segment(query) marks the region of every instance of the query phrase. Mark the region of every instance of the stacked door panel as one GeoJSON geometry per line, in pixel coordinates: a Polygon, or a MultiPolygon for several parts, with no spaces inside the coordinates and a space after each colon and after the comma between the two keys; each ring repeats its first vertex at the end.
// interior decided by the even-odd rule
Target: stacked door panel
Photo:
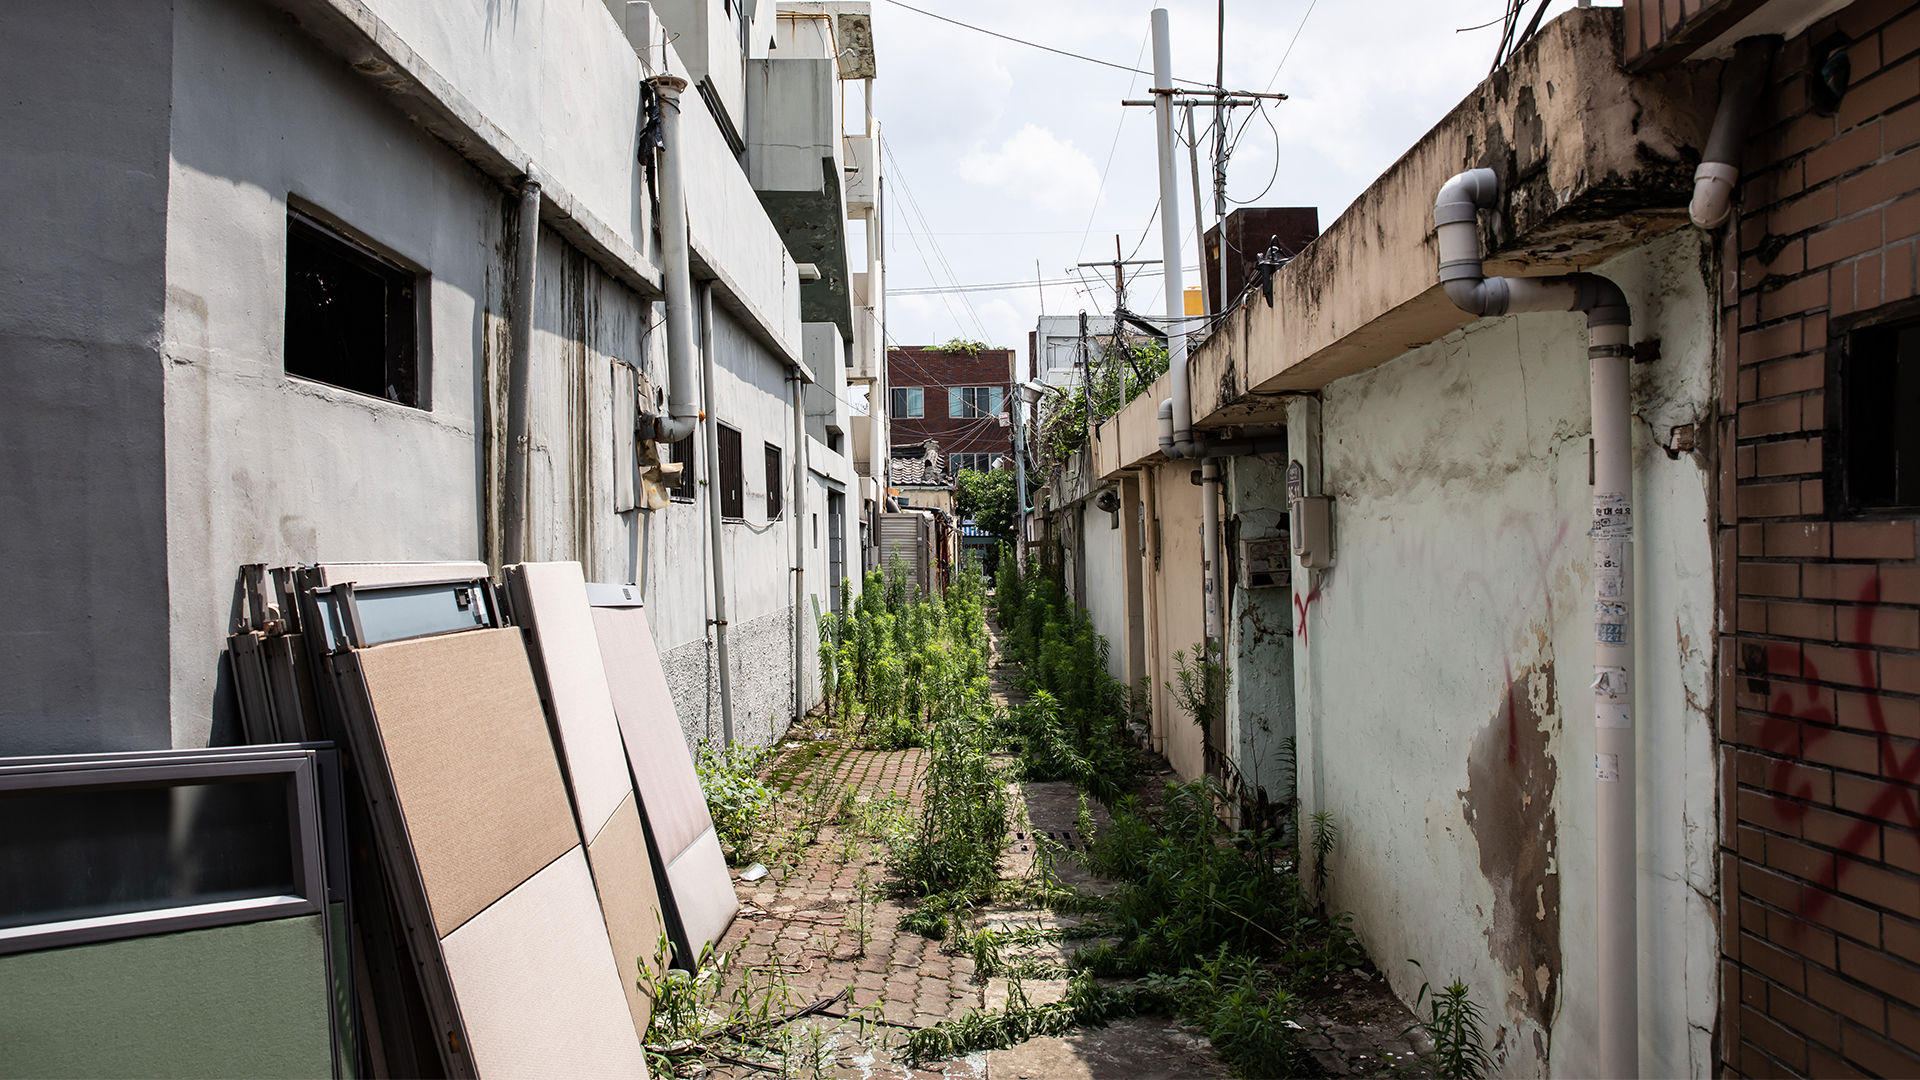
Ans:
{"type": "Polygon", "coordinates": [[[449,1075],[645,1075],[645,1059],[576,823],[519,629],[499,628],[450,633],[337,652],[330,663],[371,810],[384,864],[438,1036],[441,1059],[449,1075]]]}
{"type": "Polygon", "coordinates": [[[683,966],[693,968],[704,948],[720,941],[739,909],[730,874],[677,715],[645,613],[633,590],[614,586],[593,586],[592,622],[633,782],[661,873],[661,895],[670,933],[683,966]]]}
{"type": "Polygon", "coordinates": [[[580,833],[587,838],[586,854],[636,1030],[644,1037],[651,1005],[637,983],[642,970],[654,968],[663,926],[662,907],[607,678],[598,649],[585,580],[578,562],[510,565],[504,573],[515,621],[528,632],[527,644],[570,788],[580,833]]]}

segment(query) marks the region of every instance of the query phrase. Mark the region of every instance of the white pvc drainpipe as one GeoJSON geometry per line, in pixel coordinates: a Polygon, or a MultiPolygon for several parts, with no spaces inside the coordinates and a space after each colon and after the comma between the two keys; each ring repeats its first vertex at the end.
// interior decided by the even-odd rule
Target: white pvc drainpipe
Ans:
{"type": "Polygon", "coordinates": [[[1635,769],[1632,694],[1632,550],[1629,308],[1623,292],[1609,279],[1586,273],[1531,279],[1483,277],[1476,211],[1497,205],[1500,183],[1492,169],[1475,169],[1454,177],[1441,188],[1435,207],[1440,281],[1452,301],[1463,310],[1481,316],[1550,311],[1586,312],[1588,323],[1593,450],[1593,518],[1591,530],[1594,592],[1595,646],[1593,700],[1596,730],[1599,1075],[1610,1078],[1638,1076],[1635,769]]]}
{"type": "Polygon", "coordinates": [[[508,375],[507,453],[502,530],[502,566],[524,562],[527,532],[528,476],[531,344],[540,213],[542,192],[529,164],[529,174],[522,187],[519,216],[508,375]]]}

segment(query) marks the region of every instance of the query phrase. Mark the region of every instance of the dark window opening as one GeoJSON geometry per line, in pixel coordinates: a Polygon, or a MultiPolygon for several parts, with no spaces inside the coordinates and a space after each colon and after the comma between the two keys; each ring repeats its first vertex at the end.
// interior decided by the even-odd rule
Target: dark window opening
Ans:
{"type": "Polygon", "coordinates": [[[1920,509],[1920,320],[1854,329],[1843,338],[1839,365],[1841,453],[1838,465],[1845,510],[1879,511],[1920,509]]]}
{"type": "Polygon", "coordinates": [[[286,316],[284,332],[284,368],[289,374],[414,407],[420,406],[415,274],[303,216],[291,212],[288,219],[286,316]]]}
{"type": "Polygon", "coordinates": [[[766,476],[766,519],[770,522],[780,518],[783,510],[783,486],[782,453],[781,449],[771,444],[766,444],[764,449],[766,476]]]}
{"type": "Polygon", "coordinates": [[[669,496],[676,501],[690,502],[694,500],[696,479],[695,470],[694,435],[690,435],[671,444],[669,449],[670,461],[682,465],[676,485],[669,489],[669,496]]]}
{"type": "Polygon", "coordinates": [[[718,474],[720,488],[721,510],[723,518],[744,520],[744,481],[741,434],[736,430],[721,424],[718,429],[718,474]]]}

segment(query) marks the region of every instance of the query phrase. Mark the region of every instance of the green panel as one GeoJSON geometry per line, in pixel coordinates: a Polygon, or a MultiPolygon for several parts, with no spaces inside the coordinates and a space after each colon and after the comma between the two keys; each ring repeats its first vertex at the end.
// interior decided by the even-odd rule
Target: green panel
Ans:
{"type": "Polygon", "coordinates": [[[0,1077],[312,1077],[332,1075],[325,945],[320,915],[0,956],[0,1077]]]}

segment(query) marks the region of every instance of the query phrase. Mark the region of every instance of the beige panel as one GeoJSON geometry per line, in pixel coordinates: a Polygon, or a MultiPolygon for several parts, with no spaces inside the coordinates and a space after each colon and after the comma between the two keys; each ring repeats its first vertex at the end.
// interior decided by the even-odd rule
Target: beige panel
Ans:
{"type": "Polygon", "coordinates": [[[504,575],[512,596],[516,621],[531,631],[530,652],[551,706],[563,762],[570,783],[583,837],[596,835],[632,789],[613,703],[596,638],[584,577],[578,562],[524,563],[505,568],[504,575]]]}
{"type": "Polygon", "coordinates": [[[593,608],[592,616],[627,758],[646,818],[665,863],[671,863],[712,824],[690,752],[685,741],[643,608],[593,608]]]}
{"type": "Polygon", "coordinates": [[[640,992],[637,982],[642,962],[651,971],[658,952],[663,926],[661,905],[634,796],[631,791],[588,847],[588,857],[613,953],[636,1031],[643,1037],[650,1019],[650,1000],[640,992]]]}
{"type": "Polygon", "coordinates": [[[621,976],[610,947],[584,854],[578,845],[449,935],[441,944],[478,1073],[482,1078],[535,1077],[647,1077],[645,1054],[620,986],[621,976]]]}
{"type": "Polygon", "coordinates": [[[580,842],[518,628],[473,631],[374,646],[357,653],[438,935],[445,936],[580,842]]]}
{"type": "Polygon", "coordinates": [[[739,904],[717,835],[711,826],[667,866],[667,877],[675,904],[696,957],[704,945],[717,943],[726,932],[738,911],[739,904]]]}

